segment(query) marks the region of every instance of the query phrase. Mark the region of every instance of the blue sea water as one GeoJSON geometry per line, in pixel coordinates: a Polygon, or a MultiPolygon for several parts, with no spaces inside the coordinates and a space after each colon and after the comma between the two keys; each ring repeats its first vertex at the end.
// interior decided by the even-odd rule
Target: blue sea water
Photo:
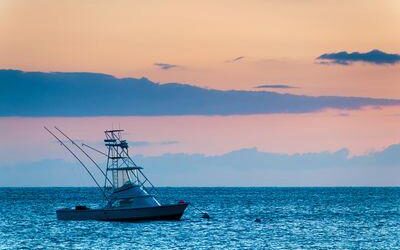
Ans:
{"type": "Polygon", "coordinates": [[[159,188],[165,202],[176,202],[181,199],[188,201],[209,213],[212,219],[202,219],[200,214],[190,206],[181,221],[158,221],[133,223],[85,221],[57,221],[55,214],[55,209],[80,204],[96,206],[101,198],[95,188],[0,188],[0,249],[400,249],[400,188],[159,188]],[[261,223],[253,222],[257,218],[261,218],[261,223]]]}

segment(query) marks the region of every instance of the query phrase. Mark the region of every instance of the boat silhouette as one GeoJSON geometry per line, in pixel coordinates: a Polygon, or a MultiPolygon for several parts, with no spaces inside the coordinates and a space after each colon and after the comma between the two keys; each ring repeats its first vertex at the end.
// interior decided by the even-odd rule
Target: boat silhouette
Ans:
{"type": "Polygon", "coordinates": [[[57,219],[62,220],[90,220],[113,221],[163,220],[179,220],[187,207],[188,203],[181,200],[176,204],[161,204],[156,197],[159,195],[155,187],[144,174],[141,167],[136,164],[129,155],[129,149],[128,142],[121,137],[124,130],[118,129],[106,130],[104,142],[107,149],[107,154],[86,144],[79,145],[56,126],[55,129],[73,145],[75,149],[84,154],[98,169],[102,174],[104,178],[104,185],[101,185],[89,169],[71,148],[54,133],[46,127],[44,127],[57,141],[73,155],[84,168],[91,177],[99,189],[107,204],[101,208],[92,208],[82,205],[77,205],[72,208],[64,208],[56,210],[57,219]],[[82,147],[86,147],[105,155],[107,159],[105,172],[82,147]]]}

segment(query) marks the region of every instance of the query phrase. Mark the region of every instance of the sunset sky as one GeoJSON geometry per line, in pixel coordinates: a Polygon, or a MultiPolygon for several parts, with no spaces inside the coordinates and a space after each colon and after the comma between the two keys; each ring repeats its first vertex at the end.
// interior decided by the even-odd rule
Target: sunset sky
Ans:
{"type": "MultiPolygon", "coordinates": [[[[150,157],[199,154],[203,156],[226,155],[233,151],[255,148],[260,152],[286,155],[329,152],[345,149],[349,151],[348,158],[379,152],[400,142],[400,72],[400,0],[374,1],[362,0],[341,1],[293,0],[227,1],[76,1],[70,0],[44,1],[0,0],[0,70],[10,69],[25,72],[44,72],[42,85],[58,76],[48,72],[88,72],[108,74],[118,79],[146,77],[152,83],[161,83],[159,93],[173,83],[184,83],[203,88],[193,94],[197,98],[213,103],[211,89],[220,90],[221,103],[233,108],[229,112],[215,111],[219,104],[211,105],[204,111],[188,107],[184,110],[166,105],[165,110],[151,110],[153,100],[164,99],[150,93],[142,94],[148,109],[140,116],[133,105],[131,114],[88,112],[79,113],[74,107],[72,115],[42,107],[41,102],[59,104],[60,95],[50,100],[48,96],[70,86],[70,78],[57,81],[61,87],[54,92],[39,86],[38,80],[24,80],[23,85],[17,85],[19,77],[0,74],[0,95],[0,137],[9,142],[0,146],[0,168],[16,169],[55,159],[73,160],[42,130],[42,125],[62,127],[74,138],[85,140],[99,146],[105,129],[114,126],[122,126],[135,151],[151,164],[150,157]],[[242,90],[237,94],[245,100],[251,96],[248,91],[266,91],[308,96],[366,97],[395,100],[390,104],[366,100],[349,107],[345,99],[338,99],[328,104],[318,99],[306,99],[319,104],[306,110],[294,110],[289,106],[274,110],[274,101],[264,105],[272,108],[263,112],[263,98],[244,111],[234,110],[225,90],[242,90]],[[25,109],[14,111],[13,106],[25,109]]],[[[340,174],[330,181],[331,172],[320,172],[318,183],[304,173],[309,185],[398,185],[400,180],[385,178],[400,172],[400,165],[386,173],[379,169],[381,180],[373,180],[370,172],[356,181],[341,182],[340,174]]],[[[290,182],[290,175],[276,173],[285,182],[273,181],[249,177],[248,182],[239,185],[308,185],[304,182],[290,182]]],[[[26,180],[7,182],[0,178],[0,185],[22,185],[26,180]]],[[[158,181],[164,185],[180,185],[179,181],[170,184],[167,177],[158,181]]],[[[194,179],[193,185],[202,185],[202,179],[194,179]]],[[[95,96],[100,87],[90,85],[95,96]]],[[[226,180],[225,185],[235,185],[235,181],[226,180]]],[[[260,173],[267,167],[260,163],[260,173]]],[[[77,85],[77,91],[87,87],[77,85]]],[[[62,181],[58,185],[73,185],[62,181]]],[[[198,103],[199,108],[206,103],[198,103]]]]}
{"type": "Polygon", "coordinates": [[[391,97],[400,97],[400,65],[379,67],[362,63],[346,67],[339,65],[319,65],[314,60],[321,54],[342,51],[354,51],[365,52],[376,49],[389,53],[398,53],[400,49],[400,33],[396,29],[400,24],[400,4],[398,0],[388,1],[290,1],[157,1],[40,1],[1,0],[0,5],[0,31],[3,35],[0,41],[0,67],[36,71],[85,71],[106,73],[122,77],[147,77],[154,81],[165,82],[184,82],[218,89],[251,89],[258,84],[286,84],[298,86],[291,92],[318,95],[345,95],[391,97]],[[154,63],[165,63],[179,66],[165,71],[157,67],[154,63]],[[239,57],[244,58],[234,62],[229,61],[239,57]]]}

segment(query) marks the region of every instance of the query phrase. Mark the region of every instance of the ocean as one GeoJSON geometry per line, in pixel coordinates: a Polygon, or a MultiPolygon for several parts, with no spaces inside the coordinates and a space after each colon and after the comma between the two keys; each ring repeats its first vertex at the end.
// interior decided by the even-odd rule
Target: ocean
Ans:
{"type": "Polygon", "coordinates": [[[175,203],[181,200],[189,201],[197,208],[208,212],[210,219],[202,219],[200,213],[190,205],[181,221],[150,221],[130,223],[123,222],[73,221],[57,221],[55,213],[56,209],[80,204],[94,207],[102,204],[100,195],[95,188],[0,188],[0,249],[400,249],[400,188],[369,188],[356,187],[352,188],[159,188],[162,197],[160,201],[175,203]],[[262,222],[255,222],[258,217],[262,222]]]}

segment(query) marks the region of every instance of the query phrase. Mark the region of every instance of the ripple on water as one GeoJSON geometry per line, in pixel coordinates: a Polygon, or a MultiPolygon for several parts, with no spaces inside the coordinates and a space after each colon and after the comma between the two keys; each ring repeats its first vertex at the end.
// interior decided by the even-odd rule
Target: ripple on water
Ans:
{"type": "Polygon", "coordinates": [[[61,207],[68,207],[77,204],[100,205],[96,201],[101,198],[94,188],[0,188],[0,249],[69,249],[73,248],[90,249],[184,249],[242,249],[287,249],[298,248],[339,249],[400,249],[400,211],[398,207],[400,196],[400,188],[160,188],[164,202],[176,202],[181,198],[210,213],[211,219],[203,219],[197,211],[189,207],[181,221],[160,221],[129,223],[85,221],[56,221],[55,210],[61,207]],[[261,218],[261,223],[254,222],[255,218],[261,218]]]}

